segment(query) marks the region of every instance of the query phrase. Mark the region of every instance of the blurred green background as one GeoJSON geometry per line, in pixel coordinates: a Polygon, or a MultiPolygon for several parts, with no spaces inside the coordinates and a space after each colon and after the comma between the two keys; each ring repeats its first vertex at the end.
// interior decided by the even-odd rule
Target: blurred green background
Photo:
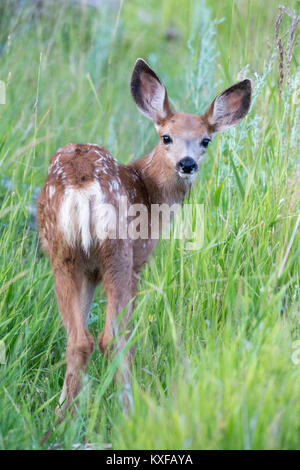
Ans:
{"type": "MultiPolygon", "coordinates": [[[[299,58],[299,1],[285,0],[286,11],[278,9],[281,3],[274,0],[189,0],[128,0],[48,1],[3,0],[0,5],[0,78],[6,86],[6,104],[0,104],[0,339],[5,344],[6,358],[0,366],[0,448],[85,448],[88,442],[93,448],[156,449],[298,449],[300,440],[300,414],[299,315],[299,91],[300,81],[299,58]],[[54,414],[64,376],[65,336],[56,305],[49,262],[38,247],[35,207],[37,197],[45,179],[50,158],[57,148],[71,142],[95,142],[108,148],[123,163],[147,153],[158,140],[153,125],[138,113],[130,95],[129,80],[136,57],[144,57],[164,81],[174,109],[201,114],[216,94],[246,75],[254,81],[253,102],[248,118],[236,128],[216,137],[209,150],[189,202],[203,203],[205,208],[205,242],[200,252],[185,252],[178,240],[163,241],[143,274],[135,314],[137,352],[133,372],[134,411],[127,418],[123,415],[112,379],[115,368],[96,351],[92,355],[81,395],[78,415],[53,428],[54,414]],[[48,430],[53,431],[41,446],[40,441],[48,430]]],[[[95,336],[102,329],[106,303],[104,294],[99,288],[91,312],[90,330],[95,336]]]]}

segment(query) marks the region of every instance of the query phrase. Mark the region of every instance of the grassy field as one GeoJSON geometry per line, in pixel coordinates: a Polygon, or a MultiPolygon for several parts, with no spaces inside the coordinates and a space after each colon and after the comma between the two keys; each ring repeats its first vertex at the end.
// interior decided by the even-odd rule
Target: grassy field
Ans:
{"type": "MultiPolygon", "coordinates": [[[[289,34],[292,20],[284,11],[276,40],[275,24],[281,2],[273,0],[209,0],[205,1],[155,0],[105,1],[100,9],[70,1],[45,1],[44,6],[34,7],[34,2],[3,0],[0,6],[0,79],[6,83],[6,104],[0,104],[0,344],[7,356],[0,366],[0,449],[84,448],[86,441],[96,448],[131,449],[300,449],[299,205],[297,201],[299,188],[300,83],[299,50],[290,47],[289,34]],[[163,240],[143,274],[134,315],[137,351],[133,373],[134,411],[127,418],[122,412],[113,380],[114,368],[96,350],[90,360],[76,418],[68,418],[55,429],[41,447],[40,440],[52,427],[55,409],[63,382],[66,339],[56,305],[50,264],[38,246],[35,212],[36,199],[46,176],[49,160],[57,148],[70,142],[96,142],[107,147],[119,161],[126,162],[149,151],[157,140],[152,124],[139,114],[131,98],[128,84],[136,57],[144,57],[165,81],[174,109],[202,113],[215,94],[244,76],[254,80],[253,105],[247,118],[236,128],[215,137],[188,202],[204,203],[204,246],[196,252],[185,251],[178,240],[163,240]],[[282,37],[283,59],[280,78],[280,54],[276,43],[282,37]]],[[[106,304],[104,293],[99,288],[91,310],[90,331],[96,336],[102,329],[106,304]]],[[[300,1],[285,0],[284,5],[300,14],[300,1]]]]}

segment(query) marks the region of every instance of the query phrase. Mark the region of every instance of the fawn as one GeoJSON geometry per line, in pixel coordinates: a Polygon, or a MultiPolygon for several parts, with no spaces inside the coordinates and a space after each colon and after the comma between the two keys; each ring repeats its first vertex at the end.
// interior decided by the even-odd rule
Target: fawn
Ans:
{"type": "MultiPolygon", "coordinates": [[[[138,109],[154,123],[159,136],[159,142],[151,152],[141,158],[126,165],[118,163],[106,149],[95,144],[69,144],[59,150],[52,156],[47,179],[39,197],[37,215],[41,245],[49,256],[54,276],[57,302],[67,332],[68,340],[66,352],[66,371],[59,409],[60,414],[74,400],[80,390],[81,380],[87,361],[94,348],[94,340],[88,329],[89,311],[97,284],[102,280],[107,296],[106,324],[98,339],[100,352],[108,354],[114,338],[115,352],[123,351],[130,334],[130,322],[140,272],[159,240],[149,237],[145,239],[120,236],[120,228],[110,208],[121,211],[118,204],[120,197],[125,198],[128,207],[124,208],[125,225],[132,219],[125,210],[132,204],[142,204],[148,214],[149,229],[151,225],[151,205],[181,203],[189,192],[209,143],[215,133],[236,125],[248,112],[251,99],[251,82],[246,78],[218,95],[203,115],[196,115],[173,111],[165,87],[154,71],[141,58],[135,62],[131,80],[131,92],[138,109]]],[[[134,356],[134,346],[123,357],[119,376],[125,390],[130,382],[130,363],[134,356]]]]}

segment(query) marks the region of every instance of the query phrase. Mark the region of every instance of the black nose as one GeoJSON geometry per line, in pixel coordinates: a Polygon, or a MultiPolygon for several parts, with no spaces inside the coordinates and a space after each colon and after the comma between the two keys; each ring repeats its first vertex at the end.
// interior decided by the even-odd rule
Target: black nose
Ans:
{"type": "Polygon", "coordinates": [[[197,171],[198,167],[197,163],[190,157],[185,157],[179,161],[177,165],[179,170],[184,173],[189,174],[190,174],[197,171]]]}

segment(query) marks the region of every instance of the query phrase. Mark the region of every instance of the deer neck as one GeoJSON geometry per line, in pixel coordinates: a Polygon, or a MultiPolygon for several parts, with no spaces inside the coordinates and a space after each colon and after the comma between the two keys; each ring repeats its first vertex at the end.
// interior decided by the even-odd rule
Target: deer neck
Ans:
{"type": "Polygon", "coordinates": [[[179,176],[171,164],[162,157],[157,147],[155,147],[151,152],[129,165],[136,171],[137,171],[145,187],[148,194],[149,202],[152,204],[167,204],[171,205],[176,203],[180,205],[189,192],[191,187],[191,182],[183,179],[179,176]]]}

